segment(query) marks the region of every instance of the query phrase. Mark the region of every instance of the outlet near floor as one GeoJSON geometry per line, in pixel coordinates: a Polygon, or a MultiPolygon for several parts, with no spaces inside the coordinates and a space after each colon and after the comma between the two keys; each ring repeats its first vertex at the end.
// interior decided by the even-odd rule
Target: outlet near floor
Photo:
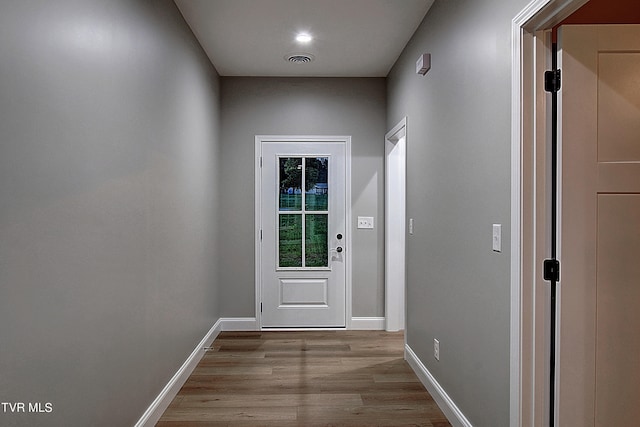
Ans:
{"type": "Polygon", "coordinates": [[[440,350],[439,345],[439,340],[435,339],[434,340],[434,355],[435,359],[439,361],[440,350]]]}

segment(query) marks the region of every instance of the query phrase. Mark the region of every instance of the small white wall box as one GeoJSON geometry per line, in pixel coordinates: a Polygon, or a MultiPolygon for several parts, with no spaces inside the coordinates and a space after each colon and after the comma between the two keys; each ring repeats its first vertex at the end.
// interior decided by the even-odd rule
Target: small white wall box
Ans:
{"type": "Polygon", "coordinates": [[[425,53],[420,56],[416,62],[416,72],[417,74],[426,75],[426,73],[430,70],[431,66],[431,56],[429,53],[425,53]]]}
{"type": "Polygon", "coordinates": [[[373,229],[374,227],[374,218],[372,217],[368,217],[358,216],[357,228],[360,229],[373,229]]]}

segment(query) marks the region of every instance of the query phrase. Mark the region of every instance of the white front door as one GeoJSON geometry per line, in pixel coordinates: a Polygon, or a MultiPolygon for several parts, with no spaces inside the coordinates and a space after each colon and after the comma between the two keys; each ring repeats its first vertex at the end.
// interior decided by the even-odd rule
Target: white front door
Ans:
{"type": "Polygon", "coordinates": [[[636,426],[640,419],[640,102],[640,25],[607,26],[562,26],[559,32],[559,67],[562,71],[562,87],[559,93],[561,164],[560,187],[560,268],[559,296],[559,363],[557,405],[559,426],[636,426]]]}
{"type": "Polygon", "coordinates": [[[275,140],[261,139],[260,198],[260,223],[262,238],[260,245],[261,327],[346,327],[346,260],[349,255],[346,232],[346,194],[347,140],[322,140],[302,138],[295,140],[276,138],[275,140]]]}

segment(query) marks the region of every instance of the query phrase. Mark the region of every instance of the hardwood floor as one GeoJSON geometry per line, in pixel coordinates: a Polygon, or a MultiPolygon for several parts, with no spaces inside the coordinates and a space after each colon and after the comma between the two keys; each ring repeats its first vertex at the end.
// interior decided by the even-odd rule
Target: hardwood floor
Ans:
{"type": "Polygon", "coordinates": [[[403,358],[403,334],[377,331],[342,331],[221,333],[187,381],[158,423],[156,427],[199,426],[217,427],[360,426],[402,426],[449,427],[448,421],[403,358]]]}

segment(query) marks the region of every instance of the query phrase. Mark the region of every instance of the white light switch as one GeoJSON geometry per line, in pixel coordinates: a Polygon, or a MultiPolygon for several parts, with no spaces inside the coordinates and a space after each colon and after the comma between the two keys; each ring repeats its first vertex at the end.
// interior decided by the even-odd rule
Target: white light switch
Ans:
{"type": "Polygon", "coordinates": [[[360,229],[373,229],[374,227],[374,218],[372,217],[366,217],[358,216],[357,228],[360,229]]]}
{"type": "Polygon", "coordinates": [[[501,252],[501,224],[493,224],[492,227],[492,247],[493,251],[500,252],[501,252]]]}

